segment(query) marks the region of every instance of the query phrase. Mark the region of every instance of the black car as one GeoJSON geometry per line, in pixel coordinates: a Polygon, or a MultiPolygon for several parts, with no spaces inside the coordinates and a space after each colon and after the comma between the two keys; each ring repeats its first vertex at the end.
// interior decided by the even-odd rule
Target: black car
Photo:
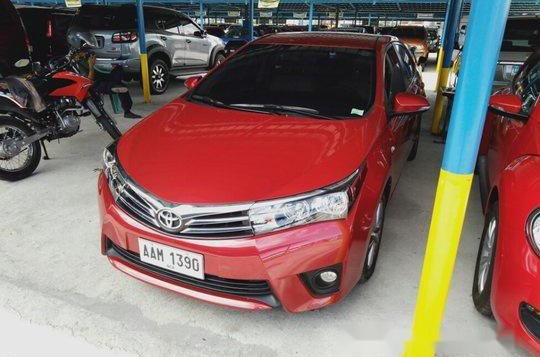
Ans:
{"type": "Polygon", "coordinates": [[[32,60],[47,63],[50,59],[64,56],[69,50],[69,45],[66,38],[68,29],[75,14],[74,10],[64,8],[36,7],[24,6],[26,7],[18,7],[17,10],[23,22],[32,50],[32,60]]]}
{"type": "Polygon", "coordinates": [[[0,0],[0,77],[4,77],[12,74],[15,70],[14,66],[15,62],[21,59],[29,58],[29,47],[25,31],[20,18],[10,0],[0,0]]]}

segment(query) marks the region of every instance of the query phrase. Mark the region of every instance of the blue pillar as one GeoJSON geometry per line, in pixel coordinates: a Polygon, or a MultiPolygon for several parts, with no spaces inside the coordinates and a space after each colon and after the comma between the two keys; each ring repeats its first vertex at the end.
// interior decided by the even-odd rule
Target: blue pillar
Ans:
{"type": "Polygon", "coordinates": [[[254,25],[253,21],[254,17],[254,0],[248,0],[248,8],[247,21],[248,37],[248,41],[252,41],[254,37],[254,28],[253,30],[254,25]]]}
{"type": "Polygon", "coordinates": [[[203,0],[200,0],[199,3],[199,23],[201,28],[204,29],[204,13],[203,0]]]}
{"type": "Polygon", "coordinates": [[[369,13],[368,16],[368,25],[371,25],[371,20],[372,16],[371,18],[371,13],[369,13]]]}
{"type": "Polygon", "coordinates": [[[313,18],[314,6],[312,1],[310,1],[309,6],[309,16],[308,31],[312,31],[313,18]]]}
{"type": "Polygon", "coordinates": [[[136,0],[137,12],[137,19],[139,48],[140,52],[141,70],[141,76],[143,84],[143,90],[145,102],[150,102],[150,95],[149,76],[148,61],[146,44],[145,31],[144,13],[143,6],[143,0],[136,0]]]}

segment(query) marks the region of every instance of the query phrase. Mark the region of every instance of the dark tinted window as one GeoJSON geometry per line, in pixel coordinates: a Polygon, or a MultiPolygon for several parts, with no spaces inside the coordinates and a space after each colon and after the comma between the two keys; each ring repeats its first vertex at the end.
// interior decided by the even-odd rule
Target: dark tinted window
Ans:
{"type": "Polygon", "coordinates": [[[180,33],[189,36],[194,36],[195,32],[200,31],[199,27],[194,24],[191,20],[183,16],[180,20],[180,24],[179,29],[180,27],[180,33]]]}
{"type": "Polygon", "coordinates": [[[168,13],[164,12],[159,14],[159,16],[157,20],[157,28],[161,30],[176,34],[179,34],[179,30],[178,27],[181,23],[179,15],[178,17],[175,13],[168,13]]]}
{"type": "Polygon", "coordinates": [[[74,20],[74,25],[77,26],[88,29],[100,29],[104,30],[109,29],[113,30],[128,29],[136,28],[136,16],[135,7],[130,5],[118,6],[107,6],[83,5],[74,20]]]}
{"type": "Polygon", "coordinates": [[[426,39],[427,37],[427,33],[424,27],[414,26],[412,27],[401,27],[389,28],[385,30],[385,33],[391,35],[398,37],[413,38],[419,38],[426,39]]]}
{"type": "Polygon", "coordinates": [[[507,22],[503,39],[502,48],[503,51],[532,51],[535,49],[540,47],[540,18],[534,19],[509,19],[507,22]]]}
{"type": "Polygon", "coordinates": [[[387,102],[388,106],[393,103],[394,97],[397,93],[405,91],[406,89],[400,62],[397,54],[393,46],[389,46],[387,52],[385,59],[385,87],[387,102]]]}
{"type": "Polygon", "coordinates": [[[14,24],[15,22],[13,15],[12,17],[13,9],[11,3],[8,1],[0,1],[0,25],[4,26],[7,25],[14,24]]]}
{"type": "Polygon", "coordinates": [[[361,116],[371,107],[374,97],[375,79],[375,57],[373,51],[360,49],[285,45],[252,45],[230,58],[220,69],[204,79],[194,90],[193,95],[207,96],[227,104],[273,104],[285,106],[293,106],[314,109],[320,114],[333,117],[350,117],[361,116]]]}
{"type": "Polygon", "coordinates": [[[220,37],[220,38],[225,36],[225,33],[223,29],[216,27],[207,27],[206,30],[208,34],[218,37],[220,37]]]}

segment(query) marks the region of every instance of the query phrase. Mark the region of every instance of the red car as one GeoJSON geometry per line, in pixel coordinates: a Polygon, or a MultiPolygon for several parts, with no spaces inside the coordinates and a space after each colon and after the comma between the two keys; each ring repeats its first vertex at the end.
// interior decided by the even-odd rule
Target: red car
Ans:
{"type": "Polygon", "coordinates": [[[509,331],[536,354],[540,355],[540,106],[539,98],[540,88],[540,50],[529,58],[515,77],[511,88],[504,89],[492,96],[478,163],[481,189],[486,215],[484,229],[479,248],[473,287],[473,300],[478,311],[487,316],[494,315],[504,331],[509,331]]]}
{"type": "Polygon", "coordinates": [[[404,162],[415,157],[418,144],[420,113],[428,109],[421,78],[410,52],[396,38],[332,33],[284,33],[261,37],[244,47],[204,78],[192,78],[185,81],[189,91],[152,114],[133,128],[104,152],[105,168],[99,179],[99,201],[102,223],[102,251],[116,268],[138,279],[187,296],[229,307],[257,310],[281,306],[291,313],[321,308],[341,300],[361,281],[369,279],[374,272],[383,226],[385,206],[398,181],[404,162]]]}

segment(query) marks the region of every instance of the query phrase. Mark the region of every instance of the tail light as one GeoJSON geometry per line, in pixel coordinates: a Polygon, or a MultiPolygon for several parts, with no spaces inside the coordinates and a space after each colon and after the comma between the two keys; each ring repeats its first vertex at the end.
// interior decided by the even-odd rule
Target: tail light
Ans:
{"type": "Polygon", "coordinates": [[[112,42],[115,43],[128,43],[137,41],[138,37],[136,32],[130,31],[126,31],[128,32],[118,32],[113,34],[112,38],[112,42]]]}
{"type": "Polygon", "coordinates": [[[49,20],[47,22],[46,37],[48,38],[52,38],[53,34],[53,29],[52,22],[53,21],[49,20]]]}

